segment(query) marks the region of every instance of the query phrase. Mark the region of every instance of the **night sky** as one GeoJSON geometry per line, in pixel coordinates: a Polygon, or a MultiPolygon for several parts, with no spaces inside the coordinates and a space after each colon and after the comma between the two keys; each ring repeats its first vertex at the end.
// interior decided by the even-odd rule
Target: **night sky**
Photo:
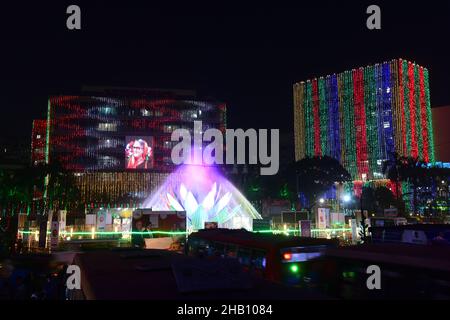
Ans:
{"type": "Polygon", "coordinates": [[[0,130],[3,137],[30,136],[32,118],[45,118],[48,95],[54,94],[75,93],[84,85],[102,85],[194,89],[203,97],[211,97],[226,102],[228,107],[228,128],[279,128],[285,132],[293,132],[292,83],[299,81],[399,57],[414,61],[430,69],[432,107],[450,104],[450,66],[448,44],[450,37],[450,1],[421,1],[420,5],[410,1],[297,1],[283,5],[279,2],[267,3],[255,2],[246,4],[214,1],[204,2],[185,1],[160,3],[129,1],[113,4],[109,1],[83,2],[75,0],[69,2],[59,1],[52,4],[41,1],[2,5],[1,28],[1,105],[0,130]],[[79,4],[82,12],[82,31],[70,31],[66,29],[66,7],[71,4],[79,4]],[[378,4],[382,11],[382,30],[369,31],[366,27],[366,7],[371,4],[378,4]]]}

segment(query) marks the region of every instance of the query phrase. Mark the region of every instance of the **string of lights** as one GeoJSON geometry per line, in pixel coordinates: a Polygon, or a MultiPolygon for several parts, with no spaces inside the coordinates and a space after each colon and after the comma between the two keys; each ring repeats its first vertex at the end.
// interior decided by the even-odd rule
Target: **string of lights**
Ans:
{"type": "Polygon", "coordinates": [[[390,159],[395,151],[401,156],[417,157],[426,161],[434,162],[434,146],[433,142],[428,70],[414,63],[401,59],[397,59],[386,62],[309,80],[294,85],[294,103],[296,150],[296,161],[306,156],[327,155],[337,158],[349,172],[354,180],[382,179],[381,168],[383,161],[390,159]]]}

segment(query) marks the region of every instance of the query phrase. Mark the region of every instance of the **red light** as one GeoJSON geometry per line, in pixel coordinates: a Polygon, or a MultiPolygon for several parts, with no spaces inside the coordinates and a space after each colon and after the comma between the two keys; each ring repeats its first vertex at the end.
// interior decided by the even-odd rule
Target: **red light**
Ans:
{"type": "Polygon", "coordinates": [[[292,254],[290,253],[284,253],[283,255],[283,259],[286,260],[291,260],[292,258],[292,254]]]}

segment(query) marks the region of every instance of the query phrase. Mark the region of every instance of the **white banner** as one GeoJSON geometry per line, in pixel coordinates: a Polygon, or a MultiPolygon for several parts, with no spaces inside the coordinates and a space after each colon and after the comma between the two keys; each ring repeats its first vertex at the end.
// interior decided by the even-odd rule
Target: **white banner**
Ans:
{"type": "Polygon", "coordinates": [[[326,208],[318,208],[317,227],[319,229],[326,229],[328,226],[329,228],[329,213],[330,209],[326,208]]]}
{"type": "Polygon", "coordinates": [[[106,212],[102,211],[101,211],[97,213],[97,229],[100,230],[104,230],[106,226],[106,212]]]}
{"type": "Polygon", "coordinates": [[[52,221],[51,224],[51,235],[50,233],[51,248],[55,248],[58,246],[59,234],[59,222],[57,221],[52,221]]]}

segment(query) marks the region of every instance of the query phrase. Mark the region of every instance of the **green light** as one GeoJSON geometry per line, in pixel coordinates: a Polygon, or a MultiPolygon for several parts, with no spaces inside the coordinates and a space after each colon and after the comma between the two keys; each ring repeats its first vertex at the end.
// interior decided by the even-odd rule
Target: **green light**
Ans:
{"type": "MultiPolygon", "coordinates": [[[[189,233],[185,231],[174,231],[170,232],[166,231],[145,231],[141,232],[135,231],[99,231],[78,231],[76,232],[61,232],[60,236],[67,236],[90,235],[124,235],[146,235],[150,234],[173,235],[186,235],[189,233]]],[[[272,233],[276,234],[287,233],[294,233],[300,231],[296,229],[278,230],[272,229],[268,229],[264,230],[252,231],[255,233],[272,233]]],[[[329,229],[311,229],[312,232],[342,232],[351,231],[351,228],[333,228],[329,229]]],[[[36,234],[36,231],[29,231],[19,230],[18,232],[22,234],[36,234]]],[[[47,231],[47,235],[51,233],[50,231],[47,231]]]]}
{"type": "Polygon", "coordinates": [[[299,266],[296,264],[292,264],[290,267],[290,271],[293,273],[298,273],[299,271],[299,266]]]}
{"type": "MultiPolygon", "coordinates": [[[[150,231],[138,232],[122,232],[118,231],[116,232],[96,231],[92,232],[86,231],[82,232],[62,232],[61,235],[64,236],[88,235],[117,235],[128,234],[141,235],[152,234],[173,235],[185,235],[188,233],[184,231],[164,232],[166,231],[156,231],[148,232],[150,231]]],[[[20,230],[19,232],[23,234],[30,234],[35,233],[37,232],[28,231],[24,231],[20,230]]],[[[48,235],[52,232],[48,231],[47,233],[48,235]]]]}
{"type": "Polygon", "coordinates": [[[343,272],[342,275],[344,278],[354,278],[356,277],[356,273],[352,271],[348,271],[350,272],[343,272]]]}

